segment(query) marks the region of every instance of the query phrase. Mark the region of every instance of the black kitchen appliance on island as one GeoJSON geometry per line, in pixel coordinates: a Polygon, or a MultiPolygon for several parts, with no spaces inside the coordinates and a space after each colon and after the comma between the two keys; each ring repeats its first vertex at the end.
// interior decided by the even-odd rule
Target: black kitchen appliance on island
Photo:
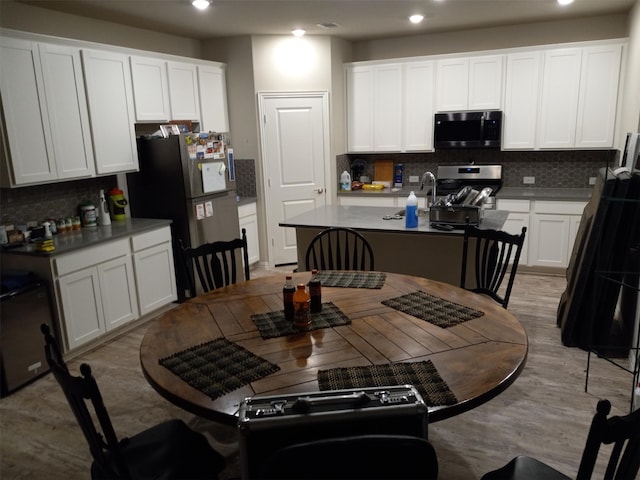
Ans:
{"type": "Polygon", "coordinates": [[[166,138],[154,137],[139,137],[137,142],[140,172],[127,174],[130,210],[133,217],[159,218],[173,220],[171,225],[178,293],[178,301],[184,301],[187,287],[177,243],[179,238],[185,246],[195,247],[205,243],[230,240],[240,237],[235,177],[230,174],[234,168],[233,159],[221,141],[216,138],[216,134],[189,134],[171,135],[166,138]]]}

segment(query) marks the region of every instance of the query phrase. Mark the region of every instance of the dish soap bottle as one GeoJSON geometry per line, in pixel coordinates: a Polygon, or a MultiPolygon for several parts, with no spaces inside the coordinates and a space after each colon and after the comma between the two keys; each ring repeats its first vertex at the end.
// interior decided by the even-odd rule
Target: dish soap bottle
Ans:
{"type": "Polygon", "coordinates": [[[417,205],[418,201],[413,190],[408,197],[406,202],[405,219],[405,224],[406,228],[414,228],[418,226],[418,214],[417,205]]]}
{"type": "Polygon", "coordinates": [[[349,173],[345,170],[346,171],[343,171],[340,177],[340,189],[343,191],[350,191],[351,189],[351,177],[349,173]]]}

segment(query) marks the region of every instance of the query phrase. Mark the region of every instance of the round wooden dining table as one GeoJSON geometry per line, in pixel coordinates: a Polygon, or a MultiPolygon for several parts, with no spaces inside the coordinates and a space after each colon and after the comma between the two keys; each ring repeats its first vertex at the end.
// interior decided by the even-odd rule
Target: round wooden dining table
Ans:
{"type": "MultiPolygon", "coordinates": [[[[429,423],[439,421],[469,410],[491,399],[512,384],[525,366],[529,342],[524,328],[514,315],[489,298],[448,284],[408,275],[386,273],[383,286],[379,288],[322,287],[322,302],[332,302],[351,322],[347,324],[265,339],[261,335],[251,316],[283,310],[282,289],[285,278],[281,275],[258,278],[212,291],[182,303],[152,321],[141,343],[140,357],[143,373],[152,387],[170,402],[196,415],[220,422],[236,424],[241,401],[248,397],[313,392],[319,391],[318,371],[337,368],[430,360],[457,400],[453,404],[429,406],[429,423]],[[279,370],[215,398],[192,386],[160,363],[162,359],[184,350],[219,338],[223,338],[278,366],[279,370]],[[417,291],[481,312],[481,316],[444,328],[381,303],[417,291]]],[[[305,283],[309,280],[309,272],[293,273],[294,282],[305,283]]]]}

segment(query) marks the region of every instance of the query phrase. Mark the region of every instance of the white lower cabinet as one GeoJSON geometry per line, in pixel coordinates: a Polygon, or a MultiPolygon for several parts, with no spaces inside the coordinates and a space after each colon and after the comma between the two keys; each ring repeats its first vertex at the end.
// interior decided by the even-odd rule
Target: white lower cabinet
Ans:
{"type": "Polygon", "coordinates": [[[85,343],[122,324],[138,318],[138,306],[136,298],[134,272],[127,238],[99,246],[87,248],[75,253],[62,255],[54,260],[56,280],[63,318],[67,349],[72,349],[85,343]]]}
{"type": "Polygon", "coordinates": [[[567,267],[586,202],[576,201],[508,200],[498,200],[498,209],[510,211],[504,230],[510,233],[519,233],[522,226],[529,226],[520,263],[521,264],[533,266],[563,268],[567,267]]]}
{"type": "Polygon", "coordinates": [[[166,227],[158,230],[134,236],[130,239],[133,252],[138,305],[139,304],[140,315],[144,315],[177,299],[177,288],[175,278],[175,269],[173,258],[170,227],[166,227]]]}
{"type": "Polygon", "coordinates": [[[246,231],[248,248],[248,259],[250,265],[260,261],[259,239],[258,234],[257,211],[256,203],[250,203],[238,207],[240,235],[244,227],[246,231]]]}

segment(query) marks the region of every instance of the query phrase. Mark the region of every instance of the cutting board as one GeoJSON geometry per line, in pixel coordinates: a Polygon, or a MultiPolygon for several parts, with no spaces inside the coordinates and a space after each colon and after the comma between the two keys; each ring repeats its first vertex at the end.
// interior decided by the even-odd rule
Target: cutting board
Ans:
{"type": "Polygon", "coordinates": [[[386,181],[393,182],[394,174],[394,164],[393,160],[375,160],[374,169],[374,176],[373,180],[378,181],[386,181]]]}

